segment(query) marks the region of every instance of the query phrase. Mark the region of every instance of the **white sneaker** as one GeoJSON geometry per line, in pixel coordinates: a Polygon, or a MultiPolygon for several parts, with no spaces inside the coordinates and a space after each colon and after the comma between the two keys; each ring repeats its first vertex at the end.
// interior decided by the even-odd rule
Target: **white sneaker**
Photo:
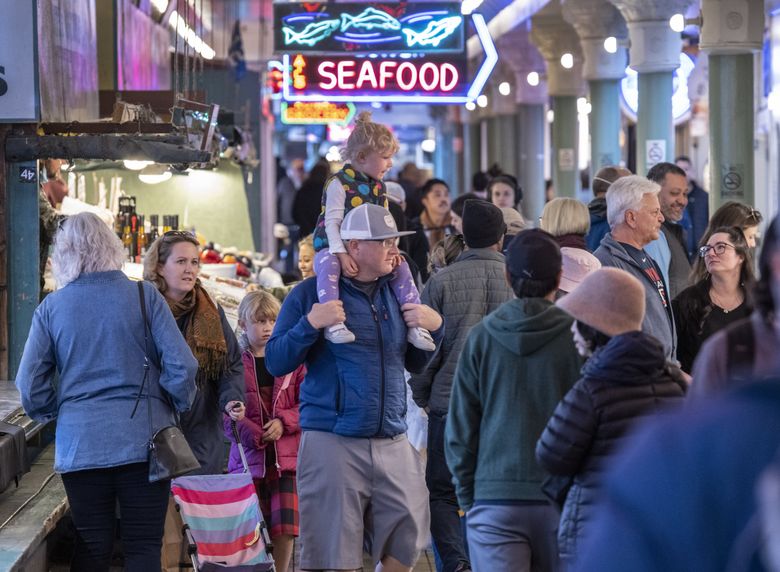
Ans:
{"type": "Polygon", "coordinates": [[[431,335],[428,330],[420,327],[417,327],[408,329],[407,337],[407,341],[419,349],[426,351],[435,351],[436,346],[431,335]]]}
{"type": "Polygon", "coordinates": [[[329,327],[326,330],[324,335],[327,340],[335,344],[351,343],[355,341],[355,335],[347,328],[343,322],[329,327]]]}

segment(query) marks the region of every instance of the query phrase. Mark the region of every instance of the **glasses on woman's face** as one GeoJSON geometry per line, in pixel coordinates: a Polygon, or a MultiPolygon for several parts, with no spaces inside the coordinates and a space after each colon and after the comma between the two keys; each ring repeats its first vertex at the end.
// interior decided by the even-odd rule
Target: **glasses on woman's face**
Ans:
{"type": "Polygon", "coordinates": [[[712,250],[716,255],[720,256],[724,254],[729,247],[736,250],[736,246],[723,242],[719,242],[714,245],[706,245],[699,248],[699,255],[702,259],[712,250]]]}

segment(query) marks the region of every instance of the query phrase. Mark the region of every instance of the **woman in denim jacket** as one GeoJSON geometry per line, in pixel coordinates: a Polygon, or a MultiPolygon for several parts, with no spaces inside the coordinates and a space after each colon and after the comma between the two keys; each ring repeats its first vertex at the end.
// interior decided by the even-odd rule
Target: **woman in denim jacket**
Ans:
{"type": "Polygon", "coordinates": [[[94,214],[83,213],[68,218],[56,235],[52,268],[59,288],[37,307],[16,379],[26,414],[40,422],[57,421],[54,470],[62,475],[77,533],[75,552],[71,565],[74,570],[109,570],[114,535],[115,507],[118,500],[122,518],[122,538],[126,570],[160,570],[160,549],[169,490],[169,481],[148,483],[148,447],[150,431],[145,399],[140,402],[138,414],[130,417],[144,376],[145,337],[144,328],[148,326],[150,367],[146,386],[150,391],[154,430],[173,423],[172,404],[180,413],[189,409],[195,394],[196,362],[163,299],[151,284],[143,284],[147,323],[143,323],[138,286],[121,272],[124,256],[122,244],[113,231],[94,214]]]}

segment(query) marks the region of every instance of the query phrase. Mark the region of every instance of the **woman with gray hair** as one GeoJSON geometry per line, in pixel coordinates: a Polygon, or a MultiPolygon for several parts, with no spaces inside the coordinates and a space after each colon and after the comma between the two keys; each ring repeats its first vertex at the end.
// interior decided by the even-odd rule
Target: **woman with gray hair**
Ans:
{"type": "Polygon", "coordinates": [[[43,424],[57,419],[54,470],[61,474],[77,533],[75,550],[71,564],[73,570],[109,570],[114,535],[115,507],[118,501],[122,516],[121,534],[127,570],[160,570],[161,541],[169,491],[169,481],[148,482],[148,444],[151,434],[146,411],[131,415],[145,375],[144,367],[148,337],[150,367],[146,375],[151,406],[142,397],[139,410],[150,406],[155,430],[173,423],[172,407],[181,412],[188,410],[194,397],[197,364],[164,301],[152,284],[142,284],[147,319],[142,318],[139,287],[121,272],[124,256],[121,242],[110,228],[94,214],[82,213],[65,219],[56,235],[52,263],[58,290],[46,297],[36,310],[16,379],[24,409],[29,416],[43,424]]]}

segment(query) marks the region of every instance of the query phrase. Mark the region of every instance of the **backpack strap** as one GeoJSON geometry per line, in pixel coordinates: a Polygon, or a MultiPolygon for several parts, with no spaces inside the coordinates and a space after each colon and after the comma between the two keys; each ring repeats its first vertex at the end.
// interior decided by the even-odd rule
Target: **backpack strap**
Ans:
{"type": "Polygon", "coordinates": [[[733,381],[743,381],[752,376],[755,357],[755,336],[751,318],[747,318],[735,323],[726,329],[727,340],[727,370],[729,379],[733,381]]]}

